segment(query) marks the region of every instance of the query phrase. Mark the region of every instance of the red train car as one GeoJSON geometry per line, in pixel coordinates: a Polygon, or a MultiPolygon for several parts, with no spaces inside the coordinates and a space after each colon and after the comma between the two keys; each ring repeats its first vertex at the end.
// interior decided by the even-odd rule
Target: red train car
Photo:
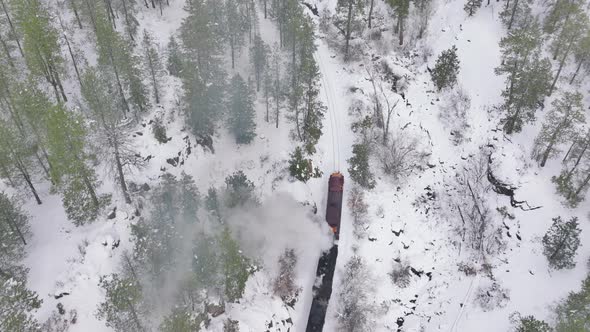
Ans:
{"type": "Polygon", "coordinates": [[[335,172],[330,175],[329,182],[329,186],[327,203],[326,214],[326,220],[332,229],[334,233],[337,240],[339,239],[340,226],[341,220],[341,215],[343,200],[343,196],[344,176],[339,172],[335,172]]]}

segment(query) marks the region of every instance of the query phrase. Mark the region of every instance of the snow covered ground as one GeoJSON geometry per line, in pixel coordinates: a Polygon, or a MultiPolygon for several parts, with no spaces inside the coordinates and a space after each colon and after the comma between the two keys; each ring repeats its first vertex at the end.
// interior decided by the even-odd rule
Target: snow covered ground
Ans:
{"type": "MultiPolygon", "coordinates": [[[[222,131],[215,139],[216,153],[211,153],[197,146],[186,128],[176,104],[180,82],[169,77],[162,106],[137,127],[136,143],[141,156],[153,156],[147,167],[129,177],[136,184],[156,185],[163,168],[175,175],[185,172],[194,177],[202,193],[212,186],[222,185],[226,176],[240,168],[255,184],[263,205],[269,204],[267,212],[244,219],[252,223],[238,226],[260,229],[260,237],[254,239],[270,252],[269,262],[287,245],[295,247],[300,257],[296,278],[303,291],[294,309],[285,307],[272,293],[269,286],[275,272],[271,264],[248,280],[244,301],[230,306],[226,314],[213,321],[209,331],[222,331],[222,319],[229,316],[240,321],[240,331],[264,331],[271,320],[276,330],[289,318],[294,322],[291,331],[304,331],[311,300],[311,292],[318,256],[330,246],[329,231],[322,221],[329,174],[338,170],[345,175],[347,189],[352,185],[347,169],[355,137],[349,128],[356,115],[348,111],[354,99],[368,102],[372,87],[366,69],[384,60],[408,74],[407,102],[400,102],[391,123],[391,133],[420,137],[420,143],[430,153],[429,164],[435,165],[400,181],[395,181],[378,172],[378,186],[366,194],[370,218],[366,236],[358,240],[352,233],[352,219],[348,206],[344,206],[337,268],[324,331],[338,331],[338,289],[344,265],[352,255],[357,254],[367,261],[376,291],[374,297],[374,331],[505,331],[509,329],[509,314],[515,311],[550,320],[550,305],[577,287],[587,272],[586,262],[590,254],[590,246],[581,246],[575,270],[550,271],[539,241],[555,216],[580,216],[583,243],[589,243],[588,202],[572,210],[563,206],[549,178],[559,173],[560,161],[553,161],[541,170],[530,159],[531,144],[540,126],[540,121],[509,140],[496,129],[500,115],[492,109],[499,103],[504,79],[495,75],[494,70],[499,64],[499,40],[505,33],[498,16],[502,3],[493,1],[469,19],[465,16],[462,0],[440,1],[436,5],[424,43],[433,50],[426,64],[419,60],[422,54],[409,58],[393,50],[383,55],[373,43],[368,43],[363,59],[346,63],[321,32],[318,36],[316,58],[322,74],[322,100],[328,108],[324,123],[324,130],[314,162],[325,173],[323,178],[310,180],[307,184],[289,181],[285,166],[292,145],[287,130],[291,125],[283,117],[279,129],[264,121],[264,100],[257,101],[257,136],[251,145],[236,147],[231,138],[222,131]],[[506,248],[490,261],[495,279],[506,289],[509,299],[503,307],[485,311],[473,301],[477,288],[490,282],[483,274],[467,276],[458,270],[458,263],[473,263],[476,257],[457,245],[453,224],[459,216],[449,217],[448,185],[458,171],[477,156],[481,146],[494,145],[491,149],[496,176],[517,188],[517,198],[543,208],[532,211],[510,210],[517,218],[505,221],[506,248]],[[466,143],[454,146],[448,126],[439,118],[443,101],[435,92],[426,66],[433,66],[436,55],[455,44],[462,64],[458,82],[471,99],[471,105],[465,119],[469,126],[466,143]],[[320,209],[316,217],[305,211],[298,212],[301,224],[271,208],[279,195],[289,195],[300,201],[315,202],[320,209]],[[410,286],[402,289],[392,283],[389,276],[394,259],[399,257],[423,274],[412,276],[410,286]],[[160,146],[151,135],[147,121],[164,112],[170,142],[160,146]],[[181,163],[176,168],[166,160],[178,156],[181,163]],[[417,204],[428,193],[434,193],[437,198],[417,204]]],[[[44,302],[37,315],[41,322],[48,318],[58,302],[78,311],[78,324],[72,325],[71,332],[95,332],[110,331],[94,314],[104,295],[98,284],[99,277],[116,271],[121,254],[131,248],[130,235],[134,206],[125,204],[106,175],[100,192],[113,192],[117,213],[114,219],[102,218],[89,225],[76,227],[67,220],[58,196],[50,194],[47,186],[41,189],[43,206],[26,203],[24,208],[31,216],[33,235],[25,263],[30,268],[29,287],[39,293],[44,302]]],[[[141,27],[153,31],[162,49],[185,15],[183,1],[173,0],[162,16],[142,7],[141,27]]],[[[278,39],[274,23],[259,16],[259,31],[271,46],[278,39]]],[[[494,207],[510,206],[508,197],[490,193],[490,205],[494,207]]],[[[247,52],[244,48],[235,71],[247,75],[247,52]]],[[[336,0],[316,0],[318,7],[334,9],[336,0]]]]}

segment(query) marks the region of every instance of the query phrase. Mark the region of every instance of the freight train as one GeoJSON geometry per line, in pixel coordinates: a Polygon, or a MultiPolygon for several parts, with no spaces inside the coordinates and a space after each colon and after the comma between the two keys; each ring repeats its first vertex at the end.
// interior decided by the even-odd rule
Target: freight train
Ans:
{"type": "Polygon", "coordinates": [[[330,175],[328,189],[328,195],[326,213],[326,220],[330,227],[331,227],[336,239],[339,240],[342,207],[343,201],[343,196],[344,176],[339,172],[335,172],[330,175]]]}

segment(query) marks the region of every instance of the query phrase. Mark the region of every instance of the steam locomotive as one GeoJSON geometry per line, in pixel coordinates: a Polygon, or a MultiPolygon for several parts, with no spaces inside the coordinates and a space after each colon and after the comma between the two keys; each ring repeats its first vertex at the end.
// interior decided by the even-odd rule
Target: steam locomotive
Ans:
{"type": "Polygon", "coordinates": [[[339,240],[339,236],[340,228],[343,196],[344,176],[339,172],[335,172],[330,175],[329,182],[328,195],[326,213],[326,220],[330,227],[331,227],[336,239],[339,240]]]}

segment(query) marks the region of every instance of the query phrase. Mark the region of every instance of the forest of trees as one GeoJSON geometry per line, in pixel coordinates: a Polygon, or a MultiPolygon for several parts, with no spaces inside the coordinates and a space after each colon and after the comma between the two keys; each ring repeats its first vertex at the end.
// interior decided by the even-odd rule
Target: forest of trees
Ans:
{"type": "MultiPolygon", "coordinates": [[[[147,121],[156,140],[163,145],[168,141],[163,120],[150,121],[152,112],[171,100],[168,82],[174,79],[181,87],[174,101],[188,133],[211,154],[221,134],[229,134],[236,146],[256,144],[262,125],[287,132],[293,142],[286,168],[292,179],[304,182],[323,176],[319,167],[313,164],[328,108],[321,102],[321,76],[316,44],[318,28],[307,6],[298,0],[189,0],[185,5],[186,16],[165,45],[158,40],[157,32],[141,25],[138,19],[146,9],[162,17],[172,0],[69,0],[50,2],[39,0],[0,0],[0,176],[16,196],[44,207],[47,195],[59,195],[68,220],[78,228],[99,220],[112,205],[125,204],[137,211],[138,221],[132,225],[133,249],[124,253],[117,271],[99,279],[105,298],[97,309],[97,316],[116,331],[142,331],[155,326],[162,331],[197,331],[223,304],[240,301],[257,262],[245,255],[225,221],[240,207],[259,204],[255,184],[240,170],[227,176],[223,187],[199,188],[188,174],[177,177],[164,172],[147,195],[134,191],[130,179],[148,163],[133,138],[137,128],[147,121]],[[259,17],[272,20],[278,31],[277,43],[270,43],[260,34],[259,17]]],[[[551,179],[567,207],[574,208],[585,200],[590,183],[590,132],[586,123],[584,80],[590,72],[590,25],[586,0],[555,0],[538,4],[531,0],[503,1],[500,19],[506,32],[500,42],[501,58],[495,72],[504,82],[500,105],[492,105],[508,140],[539,120],[530,156],[541,167],[561,161],[561,172],[551,179]]],[[[418,45],[434,67],[427,66],[436,95],[455,99],[453,106],[469,108],[469,98],[461,95],[459,49],[453,46],[430,58],[423,43],[434,7],[432,0],[338,0],[334,12],[318,18],[320,31],[327,34],[344,62],[352,63],[364,55],[367,41],[387,33],[393,50],[405,56],[418,45]],[[375,8],[384,8],[385,16],[375,8]]],[[[423,169],[430,153],[417,138],[395,132],[393,124],[400,103],[407,103],[401,76],[392,81],[384,67],[361,68],[373,90],[366,91],[371,114],[356,120],[351,129],[356,134],[347,169],[356,186],[349,201],[355,223],[355,236],[362,237],[369,207],[364,201],[364,191],[373,190],[383,175],[396,183],[423,169]]],[[[42,304],[38,294],[26,288],[28,271],[22,263],[31,234],[27,215],[20,200],[0,192],[0,308],[0,331],[38,330],[41,325],[32,315],[42,304]]],[[[344,330],[365,330],[373,310],[359,283],[371,279],[364,260],[354,255],[346,265],[342,292],[358,293],[357,299],[343,302],[340,323],[344,330]]],[[[556,217],[540,242],[550,268],[571,269],[581,240],[578,219],[556,217]]],[[[470,181],[479,165],[468,165],[459,181],[467,210],[460,210],[476,225],[463,233],[478,252],[491,252],[482,239],[494,239],[488,212],[478,200],[486,189],[470,181]]],[[[570,331],[587,325],[587,279],[579,292],[573,292],[557,306],[557,331],[570,331]]],[[[299,291],[290,274],[298,259],[292,250],[286,250],[279,261],[281,276],[273,284],[274,291],[286,304],[296,299],[299,291]]],[[[516,319],[522,331],[552,329],[548,324],[527,315],[516,319]]],[[[460,14],[474,20],[484,4],[483,0],[466,0],[460,14]]]]}
{"type": "MultiPolygon", "coordinates": [[[[137,18],[142,5],[163,15],[171,1],[111,0],[107,1],[69,0],[54,6],[40,0],[1,0],[0,43],[0,176],[23,197],[29,197],[40,205],[45,204],[40,187],[50,186],[52,192],[60,195],[68,219],[78,227],[97,220],[113,202],[121,201],[136,206],[142,199],[130,188],[129,173],[143,169],[147,160],[139,154],[132,137],[136,127],[166,98],[165,75],[179,77],[183,90],[179,104],[187,126],[201,143],[213,153],[216,134],[225,129],[234,137],[236,144],[251,144],[257,136],[256,102],[261,95],[265,102],[265,121],[275,127],[289,129],[295,142],[294,154],[303,161],[311,158],[322,132],[322,121],[325,110],[319,99],[319,68],[315,58],[315,26],[298,1],[208,0],[189,0],[184,7],[188,15],[166,45],[160,45],[151,30],[141,28],[137,18]],[[259,4],[267,16],[275,22],[280,32],[280,42],[270,46],[259,34],[256,9],[259,4]],[[103,192],[102,185],[105,178],[97,171],[104,168],[115,186],[116,193],[103,192]],[[245,71],[236,72],[236,62],[245,50],[250,62],[245,71]]],[[[135,249],[125,255],[119,272],[102,278],[100,285],[106,293],[106,301],[100,305],[98,316],[117,331],[143,331],[154,323],[146,313],[174,308],[169,316],[157,318],[162,331],[178,331],[179,325],[196,330],[215,301],[238,301],[250,272],[250,260],[242,254],[229,229],[222,224],[228,210],[246,202],[257,204],[251,190],[255,185],[239,172],[227,178],[227,188],[211,188],[204,199],[188,175],[178,179],[167,174],[149,198],[151,210],[133,229],[135,249]],[[179,263],[169,257],[190,251],[202,258],[192,263],[192,271],[179,271],[179,263]],[[183,275],[172,294],[153,294],[170,276],[171,270],[183,275]],[[205,222],[217,225],[208,233],[198,232],[192,240],[182,237],[182,228],[193,232],[205,222]],[[170,301],[158,304],[150,301],[163,295],[170,301]],[[205,217],[197,217],[200,204],[206,207],[205,217]]],[[[0,301],[18,301],[19,314],[2,312],[0,331],[27,330],[26,326],[37,326],[30,313],[41,305],[35,294],[26,289],[26,270],[19,265],[29,235],[26,217],[8,197],[1,196],[2,212],[20,216],[2,227],[11,249],[1,256],[0,275],[4,292],[0,301]]],[[[167,143],[166,130],[161,121],[154,121],[152,133],[161,144],[167,143]]],[[[319,176],[319,172],[302,168],[304,177],[319,176]]]]}

